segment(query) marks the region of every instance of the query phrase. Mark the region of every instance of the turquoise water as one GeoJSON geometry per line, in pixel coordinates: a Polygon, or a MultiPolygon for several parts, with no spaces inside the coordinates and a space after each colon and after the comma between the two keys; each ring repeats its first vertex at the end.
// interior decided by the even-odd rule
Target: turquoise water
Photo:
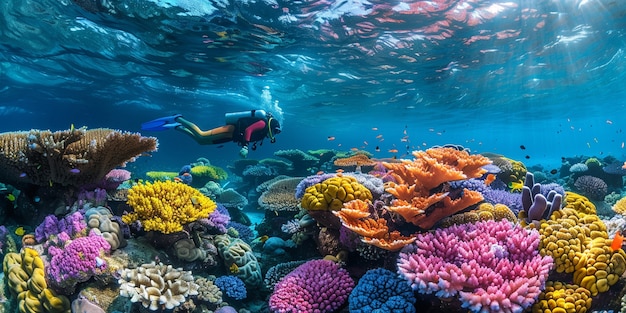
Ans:
{"type": "MultiPolygon", "coordinates": [[[[561,170],[563,159],[584,161],[591,156],[625,162],[626,48],[626,5],[620,1],[516,1],[445,0],[423,1],[347,0],[343,1],[231,0],[73,0],[3,0],[0,11],[0,133],[34,129],[67,130],[72,125],[91,129],[103,127],[140,133],[143,121],[180,113],[204,130],[222,125],[226,113],[260,108],[271,112],[281,120],[283,130],[273,145],[267,140],[249,155],[249,159],[271,158],[277,150],[334,149],[338,151],[365,150],[378,159],[411,158],[411,152],[445,144],[460,144],[473,153],[496,153],[524,163],[530,169],[561,170]]],[[[144,178],[148,170],[176,171],[202,157],[225,169],[239,159],[237,145],[202,146],[176,131],[141,133],[158,138],[158,150],[127,165],[134,178],[144,178]]],[[[254,225],[268,217],[251,205],[246,208],[254,225]]],[[[12,228],[30,222],[31,231],[40,221],[13,221],[8,209],[4,221],[12,228]]],[[[320,169],[333,173],[333,166],[298,169],[298,176],[313,175],[320,169]]],[[[255,203],[255,192],[246,193],[231,172],[232,184],[255,203]]],[[[552,176],[552,181],[567,185],[565,178],[552,176]]],[[[618,194],[624,190],[611,186],[618,194]]]]}

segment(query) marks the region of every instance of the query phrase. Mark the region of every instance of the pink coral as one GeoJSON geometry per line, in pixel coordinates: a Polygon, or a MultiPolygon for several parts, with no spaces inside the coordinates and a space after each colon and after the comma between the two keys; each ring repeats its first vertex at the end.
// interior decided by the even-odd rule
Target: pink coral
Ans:
{"type": "Polygon", "coordinates": [[[542,257],[538,252],[539,236],[537,230],[527,230],[513,224],[506,220],[498,221],[491,220],[439,229],[432,233],[419,234],[415,243],[403,250],[398,259],[398,270],[409,282],[414,290],[425,294],[435,293],[440,297],[450,297],[458,294],[463,306],[474,312],[521,312],[533,304],[543,288],[553,263],[549,256],[542,257]]]}
{"type": "Polygon", "coordinates": [[[355,285],[346,270],[339,267],[336,263],[326,260],[312,260],[301,265],[287,275],[275,286],[274,291],[269,300],[269,306],[271,311],[275,313],[286,313],[290,312],[309,313],[315,313],[332,312],[336,310],[344,304],[355,285]]]}

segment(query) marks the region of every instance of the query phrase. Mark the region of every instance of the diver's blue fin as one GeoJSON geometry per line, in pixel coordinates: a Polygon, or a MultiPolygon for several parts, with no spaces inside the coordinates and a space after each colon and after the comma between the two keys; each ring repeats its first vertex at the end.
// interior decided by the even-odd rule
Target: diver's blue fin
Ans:
{"type": "Polygon", "coordinates": [[[175,119],[182,116],[180,113],[175,115],[169,116],[156,119],[148,122],[142,123],[141,129],[145,131],[161,131],[170,129],[182,125],[175,120],[175,119]]]}

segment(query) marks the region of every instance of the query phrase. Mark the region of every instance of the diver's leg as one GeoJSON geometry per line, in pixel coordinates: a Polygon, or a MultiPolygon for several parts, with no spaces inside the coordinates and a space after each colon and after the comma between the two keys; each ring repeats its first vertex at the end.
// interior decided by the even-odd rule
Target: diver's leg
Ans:
{"type": "Polygon", "coordinates": [[[201,130],[198,126],[191,122],[181,117],[179,117],[175,120],[181,124],[181,125],[175,128],[178,130],[190,136],[197,142],[202,145],[207,145],[229,141],[233,137],[234,127],[233,125],[227,125],[219,127],[209,130],[205,131],[201,130]]]}

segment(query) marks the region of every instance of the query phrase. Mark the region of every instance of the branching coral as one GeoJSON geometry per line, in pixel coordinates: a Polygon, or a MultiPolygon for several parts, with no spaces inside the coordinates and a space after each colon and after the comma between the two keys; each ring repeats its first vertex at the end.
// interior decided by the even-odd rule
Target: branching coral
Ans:
{"type": "Polygon", "coordinates": [[[448,191],[432,192],[430,191],[446,182],[481,177],[486,171],[481,167],[490,164],[490,160],[480,155],[471,155],[464,150],[459,150],[452,148],[432,148],[425,151],[414,151],[414,161],[405,160],[400,163],[384,163],[385,167],[390,170],[395,182],[388,182],[386,191],[395,197],[388,209],[401,215],[406,221],[423,228],[428,229],[441,219],[477,203],[484,199],[479,192],[464,189],[460,196],[453,199],[448,191]]]}
{"type": "Polygon", "coordinates": [[[153,230],[166,234],[181,231],[184,225],[202,218],[206,218],[216,209],[216,204],[210,199],[202,194],[197,190],[185,184],[170,181],[160,182],[161,181],[152,183],[148,182],[135,185],[128,191],[128,204],[135,210],[121,217],[126,224],[130,224],[136,221],[140,221],[144,230],[149,231],[153,230]]]}

